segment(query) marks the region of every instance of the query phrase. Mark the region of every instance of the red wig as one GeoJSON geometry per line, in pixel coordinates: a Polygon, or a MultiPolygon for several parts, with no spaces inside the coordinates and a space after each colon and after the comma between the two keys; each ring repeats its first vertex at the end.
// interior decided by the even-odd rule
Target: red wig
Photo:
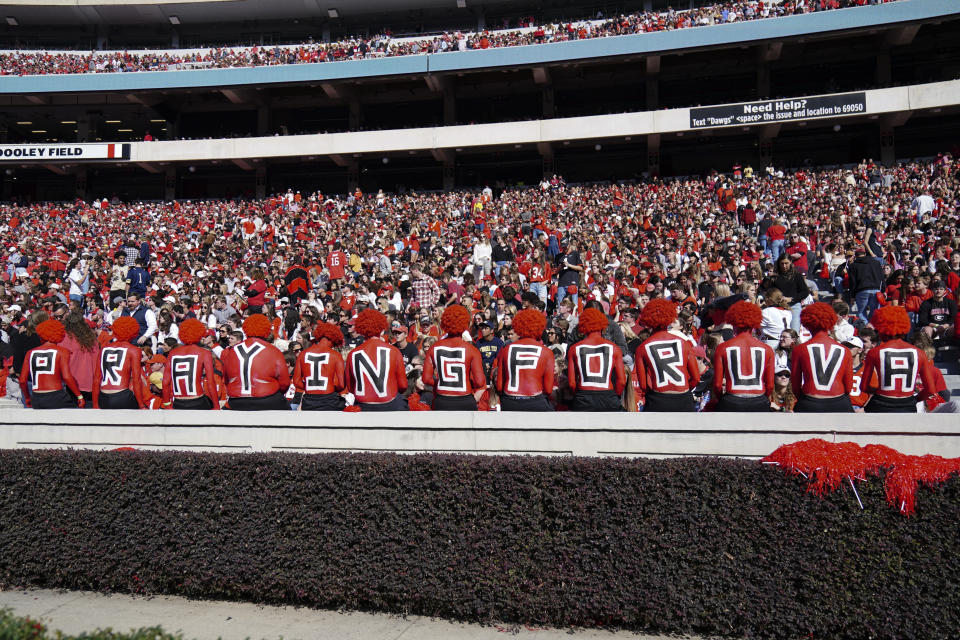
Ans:
{"type": "Polygon", "coordinates": [[[132,317],[128,316],[123,316],[118,318],[113,322],[112,327],[113,334],[116,339],[121,342],[128,341],[134,337],[139,333],[140,329],[138,322],[132,317]]]}
{"type": "Polygon", "coordinates": [[[59,320],[53,319],[49,319],[37,325],[35,331],[39,337],[46,342],[57,344],[61,342],[65,336],[65,330],[64,326],[59,320]]]}
{"type": "Polygon", "coordinates": [[[341,346],[344,342],[344,337],[342,332],[338,326],[334,324],[326,322],[320,322],[316,327],[313,333],[314,340],[318,342],[322,339],[326,338],[335,346],[341,346]]]}
{"type": "Polygon", "coordinates": [[[457,304],[446,307],[442,315],[440,323],[440,327],[445,333],[458,336],[468,329],[471,319],[471,314],[464,306],[457,304]]]}
{"type": "Polygon", "coordinates": [[[762,323],[762,310],[757,304],[742,300],[733,304],[726,312],[725,321],[738,330],[750,330],[759,329],[762,323]]]}
{"type": "Polygon", "coordinates": [[[588,308],[582,312],[579,318],[577,329],[581,334],[586,335],[595,332],[601,332],[607,328],[609,321],[606,315],[600,310],[593,308],[588,308]]]}
{"type": "Polygon", "coordinates": [[[179,325],[179,330],[178,337],[181,343],[185,345],[196,344],[207,334],[207,327],[200,321],[194,318],[188,318],[179,325]]]}
{"type": "Polygon", "coordinates": [[[831,305],[822,302],[818,302],[807,306],[801,311],[800,318],[802,326],[806,328],[813,334],[830,330],[836,325],[839,319],[837,314],[831,305]]]}
{"type": "Polygon", "coordinates": [[[270,320],[263,314],[257,313],[251,315],[244,321],[242,326],[244,334],[248,337],[255,337],[265,339],[269,337],[272,332],[272,328],[270,320]]]}
{"type": "Polygon", "coordinates": [[[870,322],[881,336],[894,337],[908,334],[910,332],[911,324],[909,317],[904,307],[900,306],[887,306],[877,309],[871,316],[870,322]]]}
{"type": "Polygon", "coordinates": [[[370,337],[380,336],[388,327],[388,321],[386,316],[377,310],[371,309],[365,309],[358,314],[355,321],[355,329],[361,336],[370,337]]]}
{"type": "Polygon", "coordinates": [[[516,333],[523,338],[540,339],[546,327],[546,316],[541,312],[535,309],[529,308],[520,311],[516,314],[513,320],[513,328],[516,333]]]}
{"type": "Polygon", "coordinates": [[[656,330],[663,330],[670,326],[676,319],[678,314],[676,305],[670,301],[660,298],[655,298],[645,305],[641,313],[640,322],[648,328],[656,330]]]}

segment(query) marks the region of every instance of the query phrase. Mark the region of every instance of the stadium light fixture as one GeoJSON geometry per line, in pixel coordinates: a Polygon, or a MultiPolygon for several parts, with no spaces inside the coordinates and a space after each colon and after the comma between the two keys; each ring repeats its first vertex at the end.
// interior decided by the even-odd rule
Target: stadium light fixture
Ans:
{"type": "Polygon", "coordinates": [[[38,130],[31,130],[31,134],[32,133],[36,134],[47,133],[47,130],[40,129],[38,130]]]}
{"type": "Polygon", "coordinates": [[[32,121],[17,121],[16,124],[19,125],[31,125],[33,124],[32,121]]]}
{"type": "Polygon", "coordinates": [[[339,10],[335,8],[329,8],[327,9],[328,17],[332,19],[335,19],[339,18],[340,14],[339,15],[339,10]]]}
{"type": "Polygon", "coordinates": [[[456,0],[456,6],[461,9],[465,9],[467,5],[466,0],[456,0]]]}
{"type": "Polygon", "coordinates": [[[6,21],[9,26],[19,26],[19,23],[16,17],[12,16],[6,16],[6,21]]]}
{"type": "Polygon", "coordinates": [[[117,129],[117,132],[126,132],[128,133],[133,131],[134,130],[127,128],[123,128],[125,129],[117,129]]]}
{"type": "Polygon", "coordinates": [[[123,121],[119,120],[105,120],[104,122],[108,124],[119,124],[123,121]]]}
{"type": "Polygon", "coordinates": [[[180,18],[176,15],[172,15],[167,17],[171,25],[180,25],[181,23],[180,18]]]}
{"type": "Polygon", "coordinates": [[[62,123],[60,124],[77,124],[77,121],[73,120],[65,120],[60,122],[62,123]]]}

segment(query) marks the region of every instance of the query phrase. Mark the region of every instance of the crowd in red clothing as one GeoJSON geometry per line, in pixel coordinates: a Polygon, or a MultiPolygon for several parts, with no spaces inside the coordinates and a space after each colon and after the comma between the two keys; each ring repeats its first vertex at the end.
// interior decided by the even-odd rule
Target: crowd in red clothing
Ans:
{"type": "Polygon", "coordinates": [[[949,153],[933,160],[886,167],[867,161],[849,169],[788,171],[737,166],[725,174],[636,184],[568,185],[556,175],[533,187],[416,194],[281,194],[257,201],[88,202],[0,205],[0,236],[7,258],[0,293],[4,373],[25,378],[28,350],[45,344],[37,326],[52,318],[67,325],[63,342],[78,390],[93,405],[95,389],[129,388],[134,369],[115,369],[129,357],[114,353],[104,374],[103,350],[119,342],[139,351],[143,389],[123,402],[140,407],[180,400],[235,406],[264,380],[274,408],[302,403],[303,394],[337,392],[326,408],[341,408],[340,391],[350,391],[345,402],[368,409],[379,399],[414,395],[414,406],[476,402],[478,407],[680,410],[740,408],[734,396],[780,410],[811,410],[842,394],[861,407],[887,382],[869,363],[874,349],[896,339],[899,351],[919,348],[893,364],[914,363],[909,398],[935,405],[946,397],[930,360],[954,347],[960,267],[960,169],[949,153]],[[872,323],[877,309],[903,311],[905,330],[883,335],[872,323]],[[116,320],[136,319],[136,333],[117,335],[116,320]],[[760,304],[758,312],[731,311],[739,302],[760,304]],[[458,304],[464,309],[455,322],[443,315],[458,304]],[[456,388],[456,401],[444,400],[443,387],[456,388]],[[360,321],[363,310],[378,311],[378,319],[360,321]],[[315,343],[325,347],[304,361],[315,343]],[[202,367],[204,348],[214,364],[202,367]]]}
{"type": "Polygon", "coordinates": [[[389,31],[370,37],[354,38],[332,43],[314,43],[269,47],[260,46],[227,48],[222,47],[187,51],[95,51],[83,54],[59,51],[13,51],[0,54],[0,75],[34,75],[163,71],[182,69],[251,67],[336,61],[517,46],[663,31],[776,17],[843,8],[880,4],[894,0],[783,0],[779,2],[759,0],[737,0],[683,11],[639,12],[611,18],[536,25],[533,18],[523,19],[518,27],[470,33],[455,31],[422,38],[393,38],[389,31]]]}

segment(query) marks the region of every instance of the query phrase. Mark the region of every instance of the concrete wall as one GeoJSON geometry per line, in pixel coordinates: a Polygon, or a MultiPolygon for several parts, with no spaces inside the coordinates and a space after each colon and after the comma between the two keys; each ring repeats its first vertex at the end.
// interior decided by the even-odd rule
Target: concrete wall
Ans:
{"type": "Polygon", "coordinates": [[[0,81],[0,93],[26,93],[104,91],[134,91],[182,87],[219,87],[319,81],[404,74],[421,74],[482,68],[548,64],[560,61],[658,53],[687,49],[712,47],[874,27],[880,28],[901,22],[926,20],[960,13],[960,3],[955,0],[902,0],[881,5],[690,29],[529,46],[331,63],[274,66],[248,69],[225,69],[17,77],[5,76],[0,81]]]}
{"type": "MultiPolygon", "coordinates": [[[[160,141],[132,143],[131,162],[169,162],[216,159],[318,156],[334,154],[373,153],[409,150],[449,149],[503,145],[548,143],[569,140],[648,135],[690,130],[690,108],[529,121],[361,132],[185,141],[160,141]]],[[[866,91],[867,115],[901,112],[960,104],[960,80],[866,91]]],[[[852,115],[861,119],[864,113],[852,115]]],[[[844,117],[832,116],[830,121],[844,117]]],[[[759,131],[759,124],[751,128],[759,131]]]]}
{"type": "Polygon", "coordinates": [[[907,454],[932,454],[960,458],[960,416],[944,414],[904,415],[690,414],[526,414],[465,412],[357,413],[114,411],[4,409],[0,421],[0,448],[63,448],[106,449],[127,446],[145,449],[235,452],[270,451],[324,452],[339,451],[456,452],[460,453],[656,457],[711,455],[755,458],[765,456],[782,444],[817,437],[832,441],[885,444],[907,454]]]}

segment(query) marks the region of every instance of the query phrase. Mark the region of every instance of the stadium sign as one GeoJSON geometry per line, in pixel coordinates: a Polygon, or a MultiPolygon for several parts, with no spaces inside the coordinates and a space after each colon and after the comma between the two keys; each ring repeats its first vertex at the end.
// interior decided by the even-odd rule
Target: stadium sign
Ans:
{"type": "Polygon", "coordinates": [[[782,99],[694,108],[690,108],[690,128],[694,129],[761,124],[773,124],[788,121],[800,121],[830,117],[866,114],[866,92],[851,93],[801,98],[782,99]]]}
{"type": "Polygon", "coordinates": [[[130,144],[117,143],[87,144],[83,143],[69,144],[30,144],[0,145],[0,161],[25,162],[56,162],[86,160],[130,160],[130,144]]]}

